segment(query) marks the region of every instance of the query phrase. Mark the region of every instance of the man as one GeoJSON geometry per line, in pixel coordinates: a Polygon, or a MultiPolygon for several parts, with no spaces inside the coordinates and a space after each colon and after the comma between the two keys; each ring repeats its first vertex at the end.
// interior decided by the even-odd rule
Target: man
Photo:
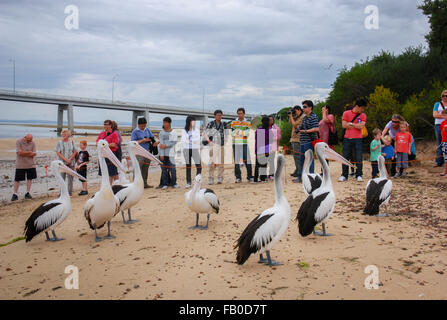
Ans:
{"type": "MultiPolygon", "coordinates": [[[[362,162],[363,161],[362,154],[362,130],[366,123],[367,118],[364,113],[364,109],[368,103],[363,99],[359,99],[356,103],[352,110],[344,111],[342,119],[342,127],[346,130],[343,141],[343,156],[347,159],[351,159],[351,155],[354,160],[357,168],[356,173],[356,177],[357,181],[362,182],[363,169],[362,162]]],[[[339,180],[340,182],[347,181],[349,170],[348,166],[342,164],[342,175],[339,180]]]]}
{"type": "Polygon", "coordinates": [[[289,117],[289,123],[292,124],[292,129],[291,136],[290,140],[292,148],[294,161],[295,165],[295,169],[291,176],[299,179],[295,182],[301,182],[301,178],[299,178],[300,167],[300,138],[299,127],[301,126],[304,115],[301,107],[297,105],[288,113],[289,117]]]}
{"type": "MultiPolygon", "coordinates": [[[[145,149],[149,152],[151,152],[151,143],[153,147],[157,147],[159,143],[155,141],[155,137],[151,131],[146,127],[147,123],[147,119],[143,117],[138,119],[138,123],[137,127],[132,131],[131,138],[132,141],[136,141],[145,149]]],[[[148,185],[147,181],[148,175],[148,170],[150,165],[150,161],[145,158],[141,156],[136,156],[139,163],[144,184],[144,188],[152,188],[153,186],[148,185]]]]}
{"type": "Polygon", "coordinates": [[[16,142],[16,153],[17,151],[16,164],[15,178],[14,187],[14,193],[10,201],[14,201],[18,200],[18,192],[19,186],[21,181],[27,181],[27,191],[24,198],[27,199],[32,199],[30,192],[32,180],[37,178],[36,168],[34,158],[36,155],[36,146],[33,141],[33,137],[31,134],[27,134],[24,138],[18,139],[16,142]]]}
{"type": "MultiPolygon", "coordinates": [[[[58,141],[55,150],[59,160],[61,160],[67,166],[73,170],[75,170],[76,158],[78,151],[74,144],[73,140],[70,139],[71,134],[69,130],[64,130],[61,132],[62,140],[58,141]]],[[[67,182],[69,195],[72,196],[73,184],[73,176],[69,174],[62,173],[62,178],[67,182]]]]}
{"type": "Polygon", "coordinates": [[[162,169],[162,173],[161,190],[167,190],[169,185],[176,189],[180,187],[177,184],[176,174],[175,159],[175,146],[177,142],[178,138],[178,134],[173,130],[171,126],[172,120],[170,117],[165,117],[163,120],[163,126],[162,130],[159,135],[159,153],[160,159],[163,163],[162,169]]]}
{"type": "Polygon", "coordinates": [[[250,133],[251,124],[245,118],[245,109],[240,107],[237,111],[238,117],[237,119],[231,122],[231,126],[233,141],[233,150],[235,165],[235,169],[236,183],[240,183],[242,182],[240,166],[240,159],[242,158],[243,161],[247,170],[247,178],[250,183],[254,183],[254,179],[252,175],[252,168],[249,151],[248,144],[248,137],[250,133]]]}
{"type": "MultiPolygon", "coordinates": [[[[299,127],[300,139],[300,167],[297,180],[293,180],[293,182],[298,183],[301,181],[303,168],[305,157],[304,155],[307,150],[312,149],[313,151],[313,145],[312,141],[318,139],[319,127],[319,120],[317,115],[313,111],[313,101],[307,100],[302,102],[302,107],[304,115],[301,126],[299,127]]],[[[310,173],[314,173],[314,161],[310,168],[310,173]]]]}
{"type": "Polygon", "coordinates": [[[210,148],[209,154],[210,156],[210,164],[209,177],[208,181],[210,185],[214,185],[214,172],[216,167],[218,167],[218,178],[217,183],[222,185],[224,176],[224,161],[225,155],[224,148],[227,138],[226,131],[225,133],[226,125],[222,120],[223,114],[221,110],[217,110],[214,112],[215,120],[207,124],[206,129],[204,133],[204,139],[208,144],[210,148]]]}

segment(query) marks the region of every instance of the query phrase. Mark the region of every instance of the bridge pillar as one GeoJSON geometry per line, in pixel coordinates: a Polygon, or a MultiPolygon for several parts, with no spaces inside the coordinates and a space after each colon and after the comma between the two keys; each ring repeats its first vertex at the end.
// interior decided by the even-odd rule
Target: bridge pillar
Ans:
{"type": "Polygon", "coordinates": [[[138,121],[137,123],[139,117],[145,117],[148,123],[148,127],[149,125],[149,111],[147,110],[143,111],[133,111],[132,118],[132,129],[135,129],[137,126],[138,121]]]}
{"type": "Polygon", "coordinates": [[[63,120],[64,110],[68,109],[66,105],[58,105],[57,123],[57,135],[60,136],[61,136],[61,132],[63,128],[63,120]]]}
{"type": "Polygon", "coordinates": [[[71,104],[67,105],[67,115],[68,125],[68,129],[72,135],[74,132],[74,123],[73,110],[73,106],[74,105],[71,104]]]}
{"type": "Polygon", "coordinates": [[[202,116],[203,125],[203,129],[205,129],[208,123],[208,117],[209,116],[206,115],[202,116]]]}

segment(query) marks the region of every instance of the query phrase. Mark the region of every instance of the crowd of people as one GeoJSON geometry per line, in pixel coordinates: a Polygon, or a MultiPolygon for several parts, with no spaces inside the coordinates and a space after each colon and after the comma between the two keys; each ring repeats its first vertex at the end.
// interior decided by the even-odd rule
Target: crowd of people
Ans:
{"type": "MultiPolygon", "coordinates": [[[[158,157],[162,163],[160,181],[157,189],[178,188],[176,164],[176,146],[180,143],[185,164],[186,188],[191,188],[192,176],[192,163],[194,162],[196,175],[202,173],[203,148],[208,147],[208,184],[223,184],[225,164],[234,163],[235,183],[242,183],[242,174],[241,167],[245,167],[247,179],[250,183],[266,182],[274,178],[275,166],[274,160],[279,149],[281,130],[275,123],[275,115],[262,116],[260,124],[255,129],[245,117],[245,108],[238,108],[236,119],[227,123],[223,121],[223,112],[219,110],[214,111],[214,119],[201,131],[193,116],[187,116],[180,140],[178,134],[172,127],[172,119],[168,117],[163,118],[163,125],[158,137],[147,127],[147,119],[139,117],[137,127],[132,130],[131,140],[136,141],[145,149],[158,157]],[[254,139],[255,166],[253,171],[251,156],[250,145],[254,139]],[[230,161],[226,156],[227,145],[231,138],[232,154],[230,161]],[[214,177],[217,168],[217,181],[214,177]]],[[[292,174],[294,183],[301,183],[306,150],[313,149],[313,141],[317,139],[324,140],[333,150],[338,143],[334,116],[329,106],[322,107],[322,120],[313,111],[314,105],[312,101],[307,100],[289,110],[289,122],[292,127],[290,142],[295,166],[292,174]]],[[[395,178],[407,176],[407,167],[416,157],[415,140],[409,130],[410,126],[401,115],[395,114],[383,130],[376,128],[372,131],[373,140],[370,145],[370,160],[372,168],[372,179],[378,176],[378,158],[381,154],[386,160],[388,175],[395,178]]],[[[338,181],[342,182],[347,181],[351,175],[358,181],[363,181],[363,148],[364,138],[369,135],[366,128],[367,118],[365,111],[368,102],[360,98],[354,105],[346,105],[342,118],[342,155],[356,165],[356,169],[350,173],[348,166],[342,164],[342,174],[338,181]]],[[[30,192],[33,179],[37,178],[35,160],[37,148],[30,133],[16,142],[17,157],[14,190],[12,201],[18,200],[18,190],[21,181],[27,181],[25,199],[32,199],[30,192]]],[[[57,144],[54,150],[59,160],[82,176],[87,178],[87,168],[90,158],[87,148],[87,141],[83,140],[76,146],[68,130],[62,130],[62,138],[57,144]]],[[[437,141],[437,152],[435,168],[445,166],[441,176],[447,177],[447,89],[441,94],[441,101],[434,104],[435,133],[437,141]]],[[[104,120],[104,129],[98,136],[96,141],[103,139],[107,141],[111,150],[121,162],[123,154],[121,134],[116,121],[104,120]]],[[[151,163],[143,157],[137,156],[144,183],[144,188],[153,188],[148,183],[148,171],[151,163]]],[[[119,179],[118,169],[106,158],[110,184],[119,179]]],[[[67,180],[69,195],[73,190],[73,177],[68,174],[62,178],[67,180]]],[[[88,195],[87,182],[82,182],[82,189],[78,195],[88,195]]],[[[310,173],[314,173],[314,166],[312,162],[310,173]]]]}

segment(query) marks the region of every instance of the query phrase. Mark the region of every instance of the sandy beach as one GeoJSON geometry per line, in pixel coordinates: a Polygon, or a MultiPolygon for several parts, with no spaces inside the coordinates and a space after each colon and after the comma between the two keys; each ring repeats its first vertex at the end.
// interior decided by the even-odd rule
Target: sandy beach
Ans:
{"type": "MultiPolygon", "coordinates": [[[[439,194],[447,192],[447,179],[439,177],[440,169],[432,168],[433,161],[422,161],[421,166],[411,167],[407,178],[393,180],[393,194],[387,211],[392,217],[382,218],[362,216],[365,188],[372,171],[369,162],[364,162],[364,182],[350,181],[343,183],[336,182],[341,172],[341,165],[331,163],[331,175],[337,198],[336,208],[327,225],[327,230],[335,236],[324,238],[312,236],[303,239],[298,233],[295,216],[305,197],[301,184],[292,184],[290,175],[293,165],[292,156],[286,155],[285,193],[292,209],[292,219],[285,235],[272,251],[272,258],[285,264],[277,267],[268,267],[257,263],[257,257],[253,256],[242,267],[235,263],[234,243],[246,226],[255,216],[274,204],[273,183],[257,184],[234,184],[234,172],[230,165],[226,168],[224,184],[211,187],[220,198],[221,212],[211,217],[208,231],[187,229],[195,223],[195,215],[184,206],[185,169],[178,169],[180,189],[163,191],[146,188],[143,198],[133,209],[133,218],[140,220],[134,225],[124,225],[119,214],[112,222],[112,232],[117,238],[95,243],[93,233],[83,215],[83,207],[87,198],[75,194],[72,198],[72,212],[57,230],[57,235],[66,239],[56,243],[45,242],[44,235],[39,235],[29,243],[18,241],[0,248],[0,299],[366,299],[447,299],[447,201],[439,194]],[[79,268],[79,290],[65,290],[65,267],[73,265],[79,268]],[[364,285],[366,277],[365,268],[371,264],[379,268],[379,290],[367,290],[364,285]]],[[[0,243],[6,243],[22,235],[25,221],[37,206],[54,196],[54,190],[52,195],[0,206],[0,243]]],[[[0,143],[2,168],[14,158],[9,151],[15,148],[15,140],[0,143]]],[[[56,140],[44,139],[38,143],[39,150],[53,150],[56,140]]],[[[431,158],[433,147],[418,151],[419,158],[431,158]]],[[[158,185],[159,171],[153,171],[149,178],[150,185],[158,185]]],[[[89,189],[91,194],[99,187],[93,184],[89,189]]],[[[100,229],[100,236],[105,235],[106,230],[100,229]]],[[[204,169],[204,177],[208,176],[208,169],[204,169]]]]}

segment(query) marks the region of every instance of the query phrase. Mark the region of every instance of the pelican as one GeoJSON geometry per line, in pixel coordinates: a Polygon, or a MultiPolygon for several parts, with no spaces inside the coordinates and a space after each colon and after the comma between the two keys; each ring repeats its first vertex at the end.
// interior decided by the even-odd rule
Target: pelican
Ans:
{"type": "Polygon", "coordinates": [[[387,178],[387,171],[385,165],[385,160],[383,156],[379,155],[378,159],[379,173],[379,177],[368,181],[366,189],[366,205],[364,209],[364,214],[372,216],[376,215],[379,217],[389,216],[386,214],[382,215],[378,215],[379,211],[379,207],[382,205],[388,205],[390,198],[392,190],[392,181],[387,178]]]}
{"type": "Polygon", "coordinates": [[[198,229],[204,230],[208,229],[208,225],[211,212],[219,213],[219,209],[220,205],[219,200],[217,196],[212,189],[200,189],[201,183],[201,173],[195,177],[192,189],[185,193],[185,200],[190,210],[196,213],[196,225],[189,228],[192,229],[198,229]],[[207,213],[207,221],[205,226],[198,226],[199,214],[207,213]]]}
{"type": "Polygon", "coordinates": [[[132,183],[121,185],[113,185],[112,188],[114,194],[119,200],[122,217],[125,224],[130,224],[135,222],[138,220],[131,220],[131,207],[138,203],[142,196],[144,191],[144,184],[140,169],[136,155],[139,155],[156,162],[160,164],[163,163],[153,155],[140,146],[138,142],[134,141],[130,141],[128,144],[128,152],[130,157],[133,164],[134,175],[134,179],[132,183]],[[124,210],[128,209],[128,219],[126,222],[124,215],[124,210]]]}
{"type": "Polygon", "coordinates": [[[321,186],[322,180],[321,176],[318,174],[313,173],[309,173],[310,167],[312,163],[313,159],[313,150],[307,150],[305,153],[305,160],[303,166],[303,170],[302,179],[304,191],[307,197],[310,194],[321,186]]]}
{"type": "Polygon", "coordinates": [[[60,241],[65,239],[57,237],[54,230],[59,225],[66,219],[71,210],[71,203],[67,186],[61,175],[61,171],[77,177],[86,182],[85,178],[75,172],[58,160],[52,161],[50,166],[60,186],[60,194],[59,198],[41,204],[31,215],[26,222],[24,231],[26,240],[26,243],[30,241],[38,234],[44,231],[46,236],[46,241],[60,241]],[[53,238],[50,238],[48,232],[51,228],[53,238]]]}
{"type": "Polygon", "coordinates": [[[117,212],[118,214],[120,205],[118,198],[114,195],[110,184],[108,170],[104,157],[107,157],[119,170],[126,172],[126,170],[110,149],[107,140],[99,140],[97,144],[98,159],[102,174],[100,190],[90,199],[86,203],[84,207],[84,214],[89,224],[90,228],[95,231],[95,239],[97,242],[104,239],[111,239],[115,237],[110,234],[110,221],[117,212]],[[97,230],[103,227],[106,222],[108,226],[108,234],[103,238],[99,238],[97,235],[97,230]]]}
{"type": "Polygon", "coordinates": [[[336,200],[331,181],[329,167],[326,158],[337,161],[352,167],[352,164],[340,155],[331,149],[327,144],[320,140],[315,140],[313,143],[318,158],[321,164],[323,171],[322,183],[320,187],[312,192],[302,204],[297,214],[299,232],[304,238],[313,232],[315,235],[330,236],[330,234],[326,234],[325,224],[334,210],[336,200]],[[322,223],[323,233],[318,233],[314,231],[314,227],[320,222],[322,223]]]}
{"type": "Polygon", "coordinates": [[[249,223],[237,241],[235,248],[238,248],[236,260],[240,266],[253,254],[260,254],[260,258],[259,262],[271,266],[282,265],[271,259],[270,251],[281,238],[287,229],[290,221],[291,211],[290,206],[285,196],[281,179],[283,168],[285,163],[285,159],[283,155],[278,155],[277,162],[277,167],[274,178],[275,184],[275,202],[274,206],[264,211],[249,223]],[[264,259],[263,254],[265,252],[268,259],[264,259]]]}

